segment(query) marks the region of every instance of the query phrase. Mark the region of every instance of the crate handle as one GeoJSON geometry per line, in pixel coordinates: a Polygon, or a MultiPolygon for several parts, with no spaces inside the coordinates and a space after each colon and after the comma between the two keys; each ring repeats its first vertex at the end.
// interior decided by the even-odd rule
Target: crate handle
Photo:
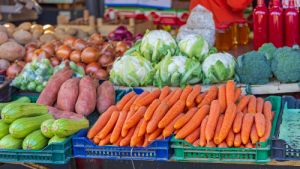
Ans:
{"type": "Polygon", "coordinates": [[[130,156],[131,154],[131,160],[133,168],[134,169],[135,169],[134,163],[132,157],[132,152],[134,148],[135,147],[132,147],[131,152],[130,156]]]}

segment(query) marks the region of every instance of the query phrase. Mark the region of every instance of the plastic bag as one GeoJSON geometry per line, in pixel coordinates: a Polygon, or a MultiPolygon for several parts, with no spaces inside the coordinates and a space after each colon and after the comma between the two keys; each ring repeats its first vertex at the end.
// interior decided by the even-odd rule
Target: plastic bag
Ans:
{"type": "MultiPolygon", "coordinates": [[[[79,77],[83,77],[85,76],[85,72],[82,67],[77,66],[74,62],[70,61],[69,64],[71,69],[74,69],[74,73],[72,77],[72,78],[79,77]]],[[[55,73],[60,70],[64,68],[65,66],[65,62],[63,61],[62,60],[61,64],[54,67],[54,71],[53,72],[55,73]]]]}

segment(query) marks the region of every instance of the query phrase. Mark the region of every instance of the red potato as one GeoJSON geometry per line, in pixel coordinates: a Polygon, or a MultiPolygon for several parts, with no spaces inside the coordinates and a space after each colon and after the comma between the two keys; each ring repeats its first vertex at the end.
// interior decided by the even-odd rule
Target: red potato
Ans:
{"type": "Polygon", "coordinates": [[[107,110],[110,106],[115,105],[116,101],[116,94],[113,86],[111,82],[107,81],[105,81],[98,87],[97,92],[97,109],[100,114],[101,114],[107,110]]]}
{"type": "Polygon", "coordinates": [[[48,114],[52,114],[53,115],[55,119],[59,119],[63,118],[68,119],[72,119],[77,120],[86,119],[84,115],[83,117],[83,115],[68,111],[62,111],[50,106],[46,106],[48,107],[48,114]]]}
{"type": "Polygon", "coordinates": [[[79,78],[73,78],[68,80],[64,83],[62,85],[60,88],[59,93],[58,91],[57,104],[59,109],[65,111],[69,111],[74,112],[75,110],[75,106],[79,91],[79,81],[82,79],[78,77],[79,78]]]}
{"type": "Polygon", "coordinates": [[[76,113],[81,114],[85,116],[87,116],[95,110],[96,104],[96,90],[93,84],[93,80],[89,76],[85,76],[80,80],[79,87],[79,95],[76,103],[75,108],[76,113]]]}

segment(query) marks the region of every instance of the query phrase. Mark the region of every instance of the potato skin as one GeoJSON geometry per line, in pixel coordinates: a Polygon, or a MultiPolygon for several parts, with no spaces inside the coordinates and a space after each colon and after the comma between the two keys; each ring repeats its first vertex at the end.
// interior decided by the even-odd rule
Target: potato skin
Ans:
{"type": "Polygon", "coordinates": [[[98,87],[97,92],[97,109],[100,114],[101,114],[107,110],[108,108],[116,103],[116,94],[113,86],[111,82],[107,81],[105,81],[98,87]]]}
{"type": "Polygon", "coordinates": [[[63,111],[59,110],[56,108],[50,106],[46,106],[48,107],[48,114],[52,114],[53,115],[55,119],[65,118],[66,119],[72,119],[77,120],[86,119],[85,116],[72,112],[68,111],[63,111]]]}
{"type": "Polygon", "coordinates": [[[27,31],[21,30],[18,31],[13,34],[15,35],[13,35],[15,40],[20,44],[24,45],[32,41],[32,34],[27,31]]]}
{"type": "Polygon", "coordinates": [[[11,62],[15,61],[16,60],[20,60],[25,56],[26,52],[25,48],[19,44],[15,42],[5,42],[7,43],[3,43],[0,47],[0,58],[3,59],[7,60],[11,62]]]}

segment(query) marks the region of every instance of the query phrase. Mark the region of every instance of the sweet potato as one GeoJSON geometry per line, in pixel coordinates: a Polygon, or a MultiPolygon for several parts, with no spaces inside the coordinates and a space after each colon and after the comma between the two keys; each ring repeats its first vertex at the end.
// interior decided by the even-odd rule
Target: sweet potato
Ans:
{"type": "Polygon", "coordinates": [[[6,42],[7,42],[8,38],[7,33],[5,32],[0,32],[0,45],[6,42]]]}
{"type": "Polygon", "coordinates": [[[96,90],[97,90],[100,85],[99,84],[99,80],[95,78],[93,80],[93,84],[96,90]]]}
{"type": "Polygon", "coordinates": [[[50,106],[46,106],[48,107],[48,114],[50,114],[54,115],[54,118],[57,119],[63,118],[68,119],[72,119],[76,120],[85,119],[85,116],[81,115],[82,114],[77,114],[73,112],[67,111],[62,111],[50,106]]]}
{"type": "Polygon", "coordinates": [[[69,62],[67,61],[65,61],[65,67],[62,69],[53,74],[48,81],[48,83],[49,83],[57,79],[58,78],[64,73],[68,70],[70,70],[69,62]]]}
{"type": "Polygon", "coordinates": [[[100,114],[101,114],[107,110],[108,108],[116,103],[116,94],[113,86],[111,82],[107,81],[105,81],[98,87],[97,92],[97,109],[100,114]]]}
{"type": "Polygon", "coordinates": [[[74,112],[75,110],[75,106],[79,91],[79,87],[78,86],[81,79],[81,78],[77,77],[79,78],[74,78],[70,79],[63,83],[59,90],[57,100],[57,104],[59,109],[65,111],[69,111],[74,112]]]}
{"type": "Polygon", "coordinates": [[[25,48],[17,43],[13,42],[5,42],[7,43],[3,43],[0,47],[0,58],[3,59],[7,60],[11,62],[15,61],[16,60],[20,60],[24,57],[26,52],[25,48]]]}
{"type": "Polygon", "coordinates": [[[93,81],[91,77],[87,76],[85,76],[80,80],[79,87],[79,93],[78,98],[76,103],[75,108],[76,113],[81,114],[85,116],[87,116],[95,110],[96,104],[96,99],[97,95],[96,94],[96,90],[93,84],[93,81]]]}
{"type": "Polygon", "coordinates": [[[56,101],[53,106],[54,108],[58,109],[58,106],[57,101],[56,101]]]}

